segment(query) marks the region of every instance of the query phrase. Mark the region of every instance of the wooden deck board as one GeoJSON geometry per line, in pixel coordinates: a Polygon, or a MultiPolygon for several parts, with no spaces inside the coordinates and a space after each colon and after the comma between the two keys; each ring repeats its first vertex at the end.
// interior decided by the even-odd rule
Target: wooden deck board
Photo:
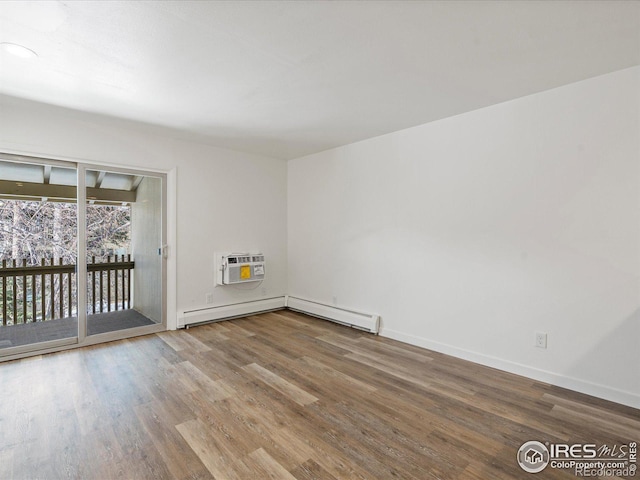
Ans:
{"type": "MultiPolygon", "coordinates": [[[[49,320],[42,322],[3,326],[0,327],[0,349],[68,338],[77,337],[77,317],[68,317],[59,319],[49,320]]],[[[155,324],[154,322],[135,310],[129,309],[97,314],[90,314],[87,318],[87,330],[89,335],[93,335],[108,332],[155,324]]]]}

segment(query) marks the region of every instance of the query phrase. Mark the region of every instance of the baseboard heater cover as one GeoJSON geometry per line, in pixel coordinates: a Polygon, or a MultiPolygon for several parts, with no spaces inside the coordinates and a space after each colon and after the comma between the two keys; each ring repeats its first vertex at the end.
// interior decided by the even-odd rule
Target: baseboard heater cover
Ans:
{"type": "Polygon", "coordinates": [[[283,296],[272,298],[226,305],[207,307],[183,311],[178,316],[177,328],[182,328],[194,325],[206,323],[214,321],[234,318],[254,314],[277,310],[285,308],[286,304],[286,298],[283,296]]]}
{"type": "Polygon", "coordinates": [[[289,296],[286,296],[286,307],[290,309],[345,325],[360,329],[372,333],[377,334],[379,330],[379,316],[357,312],[327,305],[320,303],[289,296]]]}

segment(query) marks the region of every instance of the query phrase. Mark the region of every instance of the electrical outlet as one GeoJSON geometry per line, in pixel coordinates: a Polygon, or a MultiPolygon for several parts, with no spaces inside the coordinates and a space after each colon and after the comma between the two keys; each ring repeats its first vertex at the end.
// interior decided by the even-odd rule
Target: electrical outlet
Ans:
{"type": "Polygon", "coordinates": [[[206,296],[206,303],[209,304],[213,304],[214,299],[213,298],[213,293],[207,293],[206,296]]]}
{"type": "Polygon", "coordinates": [[[535,334],[535,345],[536,347],[546,349],[547,347],[547,333],[537,332],[535,334]]]}
{"type": "Polygon", "coordinates": [[[261,292],[262,296],[266,296],[267,295],[267,291],[266,287],[262,287],[261,292]]]}
{"type": "Polygon", "coordinates": [[[332,302],[334,306],[337,306],[338,302],[337,300],[337,296],[333,296],[332,298],[332,302]]]}

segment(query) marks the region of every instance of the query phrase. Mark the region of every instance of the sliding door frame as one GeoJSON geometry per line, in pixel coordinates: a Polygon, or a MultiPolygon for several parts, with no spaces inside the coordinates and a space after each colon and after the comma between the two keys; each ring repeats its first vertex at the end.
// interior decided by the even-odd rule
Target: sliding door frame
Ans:
{"type": "MultiPolygon", "coordinates": [[[[70,348],[76,348],[79,344],[79,337],[76,331],[76,335],[64,338],[4,348],[0,352],[0,362],[36,355],[46,352],[62,350],[70,348]]],[[[53,159],[44,157],[15,154],[0,152],[0,160],[21,164],[37,165],[72,169],[76,170],[76,176],[78,165],[76,162],[53,159]]],[[[76,272],[76,285],[79,280],[77,270],[76,272]]],[[[76,310],[79,310],[78,297],[76,303],[76,310]]],[[[79,261],[76,257],[76,270],[79,261]]],[[[2,328],[11,328],[4,325],[2,328]]],[[[78,318],[78,326],[80,322],[78,318]]]]}
{"type": "MultiPolygon", "coordinates": [[[[78,236],[82,225],[82,242],[78,239],[78,255],[82,255],[82,260],[78,262],[78,269],[82,271],[84,278],[84,289],[82,293],[83,303],[82,311],[78,306],[79,338],[78,346],[90,345],[159,332],[167,330],[167,258],[165,254],[167,242],[167,175],[163,173],[93,164],[78,163],[78,188],[83,184],[82,201],[82,208],[78,208],[78,236]],[[95,170],[157,178],[161,180],[161,243],[158,247],[161,254],[161,293],[159,301],[161,302],[162,321],[158,324],[102,333],[88,336],[86,328],[87,316],[87,294],[86,287],[87,283],[86,244],[86,192],[86,170],[95,170]]],[[[81,298],[79,290],[78,295],[78,304],[81,298]]],[[[81,201],[79,194],[77,201],[81,201]]]]}
{"type": "Polygon", "coordinates": [[[86,165],[82,164],[76,164],[77,178],[77,190],[76,194],[77,210],[77,259],[76,263],[77,293],[78,345],[84,344],[87,334],[87,271],[86,246],[86,165]]]}
{"type": "Polygon", "coordinates": [[[0,159],[18,163],[36,164],[76,169],[77,181],[76,203],[77,207],[77,245],[76,274],[78,331],[77,336],[13,347],[0,350],[0,363],[7,361],[112,341],[160,332],[167,330],[167,257],[166,253],[167,243],[167,196],[168,192],[167,183],[168,177],[166,173],[117,167],[104,165],[60,160],[43,157],[0,152],[0,159]],[[162,291],[160,296],[162,321],[157,324],[103,333],[89,336],[87,330],[87,278],[86,237],[86,207],[87,203],[86,180],[86,170],[100,170],[117,173],[157,178],[161,180],[161,243],[158,247],[161,255],[161,287],[162,291]]]}

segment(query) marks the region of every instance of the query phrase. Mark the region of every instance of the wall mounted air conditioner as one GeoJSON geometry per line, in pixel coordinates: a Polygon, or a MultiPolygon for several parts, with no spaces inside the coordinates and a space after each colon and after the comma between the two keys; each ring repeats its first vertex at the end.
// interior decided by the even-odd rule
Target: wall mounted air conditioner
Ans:
{"type": "Polygon", "coordinates": [[[264,280],[265,276],[265,258],[263,254],[259,253],[224,253],[222,254],[216,254],[216,271],[217,275],[216,282],[219,285],[227,285],[254,282],[264,280]]]}

